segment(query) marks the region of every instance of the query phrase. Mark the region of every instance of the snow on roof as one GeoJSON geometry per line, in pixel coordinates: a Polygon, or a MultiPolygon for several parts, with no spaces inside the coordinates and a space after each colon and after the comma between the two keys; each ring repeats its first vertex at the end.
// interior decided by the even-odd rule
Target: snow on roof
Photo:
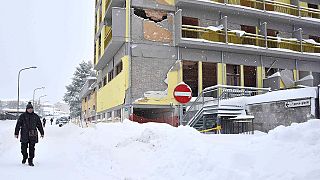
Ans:
{"type": "Polygon", "coordinates": [[[295,99],[312,98],[316,98],[317,96],[317,88],[315,87],[307,87],[309,88],[292,89],[282,90],[269,92],[265,94],[249,97],[246,98],[246,103],[249,104],[254,104],[266,102],[282,101],[286,100],[295,99]]]}

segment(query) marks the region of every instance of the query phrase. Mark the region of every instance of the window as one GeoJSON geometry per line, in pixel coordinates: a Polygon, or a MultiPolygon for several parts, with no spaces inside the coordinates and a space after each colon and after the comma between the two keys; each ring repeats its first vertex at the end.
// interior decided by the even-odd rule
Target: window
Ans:
{"type": "MultiPolygon", "coordinates": [[[[246,32],[247,33],[256,34],[256,27],[254,26],[241,25],[241,30],[246,32]]],[[[250,38],[242,38],[242,44],[256,45],[256,39],[250,38]]]]}
{"type": "Polygon", "coordinates": [[[121,72],[123,68],[122,61],[116,66],[116,76],[121,73],[121,72]]]}
{"type": "Polygon", "coordinates": [[[202,73],[203,89],[209,87],[216,85],[217,85],[217,67],[216,63],[204,62],[202,64],[202,73]]]}
{"type": "Polygon", "coordinates": [[[311,36],[310,34],[309,38],[314,40],[315,42],[320,43],[320,37],[318,36],[311,36]]]}
{"type": "Polygon", "coordinates": [[[188,85],[189,85],[192,90],[192,95],[193,97],[197,97],[198,95],[198,62],[192,61],[183,61],[183,82],[184,82],[188,85]]]}
{"type": "Polygon", "coordinates": [[[244,86],[247,87],[256,87],[256,70],[257,68],[253,66],[244,66],[244,86]]]}
{"type": "Polygon", "coordinates": [[[85,97],[85,102],[87,102],[87,97],[85,97]]]}
{"type": "Polygon", "coordinates": [[[227,77],[227,85],[238,86],[240,86],[240,66],[238,65],[229,65],[229,63],[226,67],[227,77]]]}
{"type": "Polygon", "coordinates": [[[107,83],[107,77],[104,77],[103,80],[103,85],[104,87],[107,83]]]}
{"type": "Polygon", "coordinates": [[[113,75],[113,70],[109,72],[108,75],[108,82],[109,82],[114,78],[113,75]]]}
{"type": "Polygon", "coordinates": [[[93,106],[93,110],[96,110],[96,106],[94,104],[93,106]]]}
{"type": "MultiPolygon", "coordinates": [[[[198,18],[186,17],[182,17],[182,25],[188,25],[195,26],[199,26],[199,20],[198,18]]],[[[199,37],[199,33],[198,32],[188,31],[184,31],[183,29],[182,33],[182,37],[187,38],[197,38],[199,37]]]]}
{"type": "Polygon", "coordinates": [[[308,8],[317,9],[318,9],[318,5],[314,4],[312,4],[308,3],[308,8]]]}
{"type": "MultiPolygon", "coordinates": [[[[271,29],[267,29],[267,36],[277,37],[279,33],[279,31],[271,29]]],[[[276,41],[268,41],[267,43],[269,48],[277,48],[278,46],[278,42],[276,41]]]]}
{"type": "Polygon", "coordinates": [[[102,87],[102,82],[99,82],[99,89],[103,88],[102,87]]]}
{"type": "Polygon", "coordinates": [[[281,71],[282,70],[284,69],[274,68],[265,68],[265,73],[266,77],[272,76],[274,74],[281,71]]]}

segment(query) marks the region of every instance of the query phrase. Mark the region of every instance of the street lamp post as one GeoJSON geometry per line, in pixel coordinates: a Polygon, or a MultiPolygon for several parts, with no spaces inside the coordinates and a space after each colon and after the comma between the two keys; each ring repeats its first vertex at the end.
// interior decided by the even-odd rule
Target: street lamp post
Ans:
{"type": "Polygon", "coordinates": [[[20,98],[20,73],[25,70],[38,68],[34,66],[33,66],[31,67],[24,68],[19,70],[18,77],[18,91],[17,89],[18,93],[18,97],[17,108],[17,118],[19,118],[19,108],[20,102],[19,104],[20,98]]]}
{"type": "Polygon", "coordinates": [[[33,96],[33,105],[36,105],[34,104],[35,94],[36,90],[44,89],[46,87],[40,87],[42,88],[38,88],[34,89],[33,96]]]}
{"type": "Polygon", "coordinates": [[[47,96],[48,95],[42,95],[44,96],[40,96],[38,101],[39,107],[39,116],[41,112],[41,108],[40,105],[41,107],[40,100],[40,99],[47,96]]]}

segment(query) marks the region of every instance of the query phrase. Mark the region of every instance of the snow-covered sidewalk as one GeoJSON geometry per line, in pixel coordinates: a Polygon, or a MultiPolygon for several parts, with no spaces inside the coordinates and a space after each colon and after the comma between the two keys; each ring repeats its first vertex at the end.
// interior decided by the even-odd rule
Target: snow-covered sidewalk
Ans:
{"type": "Polygon", "coordinates": [[[47,124],[45,138],[36,145],[35,167],[31,167],[21,164],[20,142],[12,137],[15,121],[0,121],[0,169],[1,179],[12,180],[20,179],[27,180],[44,179],[49,180],[64,179],[75,179],[79,180],[88,179],[112,179],[131,180],[149,179],[160,180],[181,179],[185,180],[216,179],[238,180],[275,179],[291,179],[298,180],[302,179],[315,180],[320,180],[320,120],[313,120],[302,124],[294,124],[289,127],[279,127],[267,134],[259,133],[252,135],[209,135],[201,134],[192,128],[184,127],[175,128],[168,125],[155,123],[139,124],[127,121],[123,123],[109,124],[100,124],[93,128],[82,129],[71,124],[61,128],[47,124]]]}

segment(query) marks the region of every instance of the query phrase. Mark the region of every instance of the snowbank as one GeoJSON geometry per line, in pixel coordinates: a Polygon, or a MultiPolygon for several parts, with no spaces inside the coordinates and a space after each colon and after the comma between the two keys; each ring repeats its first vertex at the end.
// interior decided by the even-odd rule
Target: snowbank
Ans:
{"type": "MultiPolygon", "coordinates": [[[[19,144],[12,139],[12,128],[13,124],[0,122],[0,143],[4,140],[6,148],[0,151],[0,172],[3,179],[36,179],[40,177],[44,179],[111,179],[143,180],[182,179],[187,180],[210,179],[246,180],[267,179],[301,179],[316,180],[320,179],[320,120],[311,120],[305,123],[285,127],[281,126],[273,130],[269,134],[259,133],[255,135],[213,135],[201,134],[192,128],[188,127],[180,127],[176,128],[165,124],[148,123],[142,125],[128,121],[112,124],[99,124],[93,128],[82,129],[70,124],[61,128],[50,126],[46,127],[46,138],[37,145],[37,155],[35,168],[31,168],[20,165],[19,144]],[[7,132],[3,133],[5,128],[7,132]]],[[[3,142],[0,147],[4,146],[3,142]]]]}

